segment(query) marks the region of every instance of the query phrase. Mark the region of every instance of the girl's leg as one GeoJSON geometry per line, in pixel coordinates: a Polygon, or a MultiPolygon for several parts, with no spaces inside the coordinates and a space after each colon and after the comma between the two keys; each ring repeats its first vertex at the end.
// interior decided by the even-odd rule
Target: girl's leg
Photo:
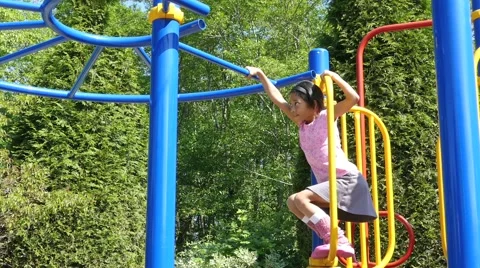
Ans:
{"type": "Polygon", "coordinates": [[[314,214],[324,212],[320,207],[328,207],[329,203],[321,198],[320,196],[309,190],[304,190],[294,195],[294,203],[299,212],[308,217],[311,218],[314,214]]]}
{"type": "Polygon", "coordinates": [[[292,194],[287,200],[287,205],[290,211],[298,218],[302,220],[305,216],[296,206],[295,204],[295,200],[296,194],[292,194]]]}
{"type": "Polygon", "coordinates": [[[318,232],[315,229],[313,223],[312,224],[309,220],[310,218],[304,215],[297,207],[295,203],[295,200],[296,194],[292,194],[287,200],[287,205],[289,209],[295,216],[301,220],[311,229],[319,236],[318,232]]]}
{"type": "MultiPolygon", "coordinates": [[[[328,202],[324,200],[319,196],[310,190],[305,190],[295,195],[294,202],[298,210],[309,218],[309,223],[313,224],[314,229],[324,241],[325,245],[318,246],[312,254],[312,258],[324,258],[328,255],[330,238],[330,217],[318,206],[324,207],[328,207],[328,202]]],[[[346,258],[355,256],[354,250],[351,246],[348,240],[344,235],[344,232],[338,227],[338,243],[337,254],[342,257],[346,258]]]]}

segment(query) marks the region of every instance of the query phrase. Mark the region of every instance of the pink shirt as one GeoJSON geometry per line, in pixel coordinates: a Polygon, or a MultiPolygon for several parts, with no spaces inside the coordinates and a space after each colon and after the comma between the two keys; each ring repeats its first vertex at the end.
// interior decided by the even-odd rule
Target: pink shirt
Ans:
{"type": "MultiPolygon", "coordinates": [[[[299,131],[300,145],[305,154],[307,160],[316,178],[319,183],[328,180],[328,141],[327,118],[327,111],[323,109],[315,120],[307,124],[303,122],[300,124],[299,131]]],[[[336,171],[337,177],[343,176],[350,172],[357,173],[359,168],[348,160],[341,148],[339,132],[335,121],[335,140],[336,162],[336,171]]]]}

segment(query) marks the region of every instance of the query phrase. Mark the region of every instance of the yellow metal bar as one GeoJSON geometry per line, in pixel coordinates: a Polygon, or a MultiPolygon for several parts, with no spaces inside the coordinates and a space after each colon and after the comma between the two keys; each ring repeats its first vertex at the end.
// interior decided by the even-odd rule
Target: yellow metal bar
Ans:
{"type": "MultiPolygon", "coordinates": [[[[356,145],[356,161],[358,167],[362,167],[362,145],[360,121],[360,112],[354,112],[355,137],[356,145]]],[[[359,224],[360,234],[360,244],[361,258],[362,268],[368,268],[367,243],[366,230],[367,226],[364,222],[359,224]]]]}
{"type": "MultiPolygon", "coordinates": [[[[385,267],[389,262],[393,256],[393,252],[395,248],[395,241],[396,237],[395,232],[395,218],[393,200],[393,185],[392,176],[391,155],[390,138],[386,128],[383,122],[378,116],[367,109],[363,107],[355,106],[350,110],[354,112],[356,117],[360,117],[360,112],[369,116],[373,119],[381,132],[384,143],[384,152],[386,188],[387,205],[388,237],[388,244],[387,249],[383,258],[375,267],[385,267]]],[[[362,260],[362,268],[363,266],[363,258],[362,260]]]]}
{"type": "MultiPolygon", "coordinates": [[[[342,115],[340,120],[341,122],[341,136],[342,148],[344,152],[346,157],[348,158],[348,146],[347,133],[346,114],[342,115]]],[[[352,233],[352,229],[351,222],[345,222],[345,232],[348,239],[351,244],[353,240],[352,233]]],[[[348,258],[347,260],[346,267],[349,268],[353,268],[353,265],[352,258],[348,258]]]]}
{"type": "Polygon", "coordinates": [[[335,259],[332,261],[331,261],[327,259],[317,259],[309,258],[309,266],[306,268],[339,268],[338,265],[338,259],[336,256],[335,259]]]}
{"type": "Polygon", "coordinates": [[[436,152],[437,158],[436,156],[437,164],[437,179],[439,192],[439,201],[440,223],[441,238],[443,253],[446,259],[447,258],[447,254],[446,231],[446,225],[445,212],[444,195],[443,178],[442,157],[441,152],[440,139],[438,139],[436,146],[436,152]]]}
{"type": "Polygon", "coordinates": [[[355,131],[356,151],[356,157],[357,167],[362,167],[362,144],[361,135],[360,128],[361,130],[360,123],[360,113],[354,111],[354,121],[355,131]]]}
{"type": "MultiPolygon", "coordinates": [[[[379,211],[378,196],[379,198],[378,191],[378,180],[377,169],[376,154],[375,131],[375,125],[374,118],[370,115],[368,116],[369,126],[369,130],[370,152],[370,159],[371,169],[370,167],[371,177],[372,195],[374,208],[378,215],[379,211]]],[[[375,251],[375,261],[377,265],[380,263],[381,257],[381,252],[380,229],[380,222],[379,217],[373,221],[374,227],[375,251]]]]}
{"type": "Polygon", "coordinates": [[[341,134],[342,148],[347,158],[348,158],[348,150],[347,133],[346,115],[345,113],[344,115],[342,115],[340,119],[341,123],[341,134]]]}
{"type": "Polygon", "coordinates": [[[472,22],[474,22],[476,19],[480,18],[480,10],[476,10],[472,12],[471,17],[472,22]]]}
{"type": "MultiPolygon", "coordinates": [[[[384,143],[384,152],[387,208],[388,234],[388,244],[384,258],[381,257],[380,228],[379,218],[374,221],[375,248],[375,255],[376,267],[381,268],[387,266],[392,257],[395,246],[395,218],[393,202],[393,189],[391,159],[390,137],[384,124],[379,117],[367,109],[362,107],[354,106],[351,110],[354,114],[355,134],[357,166],[362,167],[362,149],[360,127],[360,114],[365,114],[369,120],[369,130],[372,185],[372,194],[375,211],[379,212],[378,195],[378,179],[376,158],[375,125],[380,129],[384,143]]],[[[336,256],[338,236],[338,215],[337,206],[336,183],[335,143],[328,143],[329,163],[330,205],[331,229],[331,234],[330,249],[328,258],[320,260],[310,259],[310,267],[319,267],[320,261],[326,267],[333,267],[337,261],[336,256]]],[[[326,76],[322,79],[317,78],[315,82],[320,83],[320,87],[327,97],[326,103],[327,111],[328,135],[328,140],[334,140],[334,129],[335,125],[333,91],[333,83],[330,77],[326,76]]],[[[359,223],[360,235],[361,258],[362,268],[368,268],[368,254],[366,232],[367,224],[359,223]]],[[[341,132],[342,148],[348,158],[348,148],[347,135],[346,116],[344,115],[340,118],[341,124],[341,132]]],[[[350,242],[352,241],[352,230],[350,223],[346,223],[346,232],[350,242]]],[[[347,261],[347,268],[353,267],[351,257],[347,261]]]]}
{"type": "MultiPolygon", "coordinates": [[[[338,219],[337,202],[336,171],[335,142],[328,142],[329,166],[329,177],[330,209],[331,228],[330,233],[330,249],[328,257],[328,260],[331,261],[335,260],[336,256],[338,236],[338,219]]],[[[327,101],[327,115],[328,141],[335,141],[335,134],[334,130],[335,126],[334,110],[333,87],[333,83],[331,77],[327,76],[324,76],[324,82],[326,91],[327,101]]]]}

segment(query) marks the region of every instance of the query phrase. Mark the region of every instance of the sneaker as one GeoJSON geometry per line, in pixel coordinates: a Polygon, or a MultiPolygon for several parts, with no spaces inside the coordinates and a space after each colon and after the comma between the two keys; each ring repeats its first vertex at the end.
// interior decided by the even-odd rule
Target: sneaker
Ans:
{"type": "Polygon", "coordinates": [[[320,245],[315,248],[311,255],[311,258],[318,259],[320,259],[327,258],[329,253],[330,248],[330,244],[322,244],[324,245],[320,245]]]}
{"type": "MultiPolygon", "coordinates": [[[[349,244],[339,244],[337,248],[337,256],[340,257],[344,258],[348,258],[352,257],[356,263],[355,249],[349,244]]],[[[318,259],[320,259],[327,258],[329,253],[330,248],[330,244],[322,244],[324,245],[317,246],[314,250],[311,255],[311,258],[318,259]]]]}

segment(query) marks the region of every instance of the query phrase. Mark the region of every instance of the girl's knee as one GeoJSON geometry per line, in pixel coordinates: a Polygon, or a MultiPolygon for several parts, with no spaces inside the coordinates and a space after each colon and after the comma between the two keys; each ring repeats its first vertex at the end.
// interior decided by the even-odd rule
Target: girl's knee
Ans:
{"type": "Polygon", "coordinates": [[[306,195],[303,191],[294,195],[294,200],[293,200],[296,205],[299,205],[310,202],[308,195],[306,195]]]}
{"type": "Polygon", "coordinates": [[[287,200],[287,205],[289,208],[295,205],[295,198],[296,194],[293,194],[289,196],[287,200]]]}

